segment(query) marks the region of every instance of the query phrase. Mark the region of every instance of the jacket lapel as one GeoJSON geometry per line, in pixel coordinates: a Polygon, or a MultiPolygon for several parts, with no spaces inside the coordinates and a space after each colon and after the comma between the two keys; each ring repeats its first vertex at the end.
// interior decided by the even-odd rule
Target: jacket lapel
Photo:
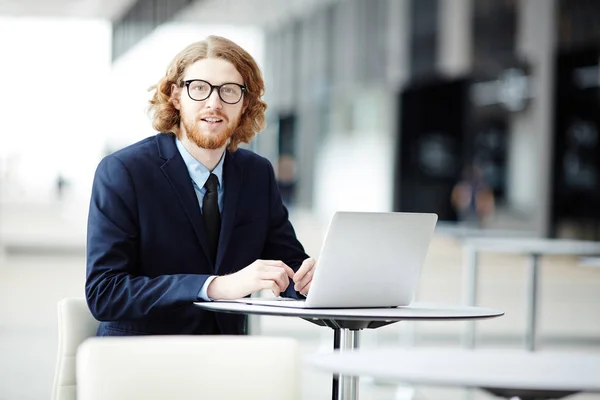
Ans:
{"type": "MultiPolygon", "coordinates": [[[[206,255],[210,254],[203,221],[197,197],[190,177],[184,162],[179,153],[175,144],[174,136],[162,133],[157,135],[157,141],[160,156],[167,161],[160,168],[166,176],[177,195],[182,205],[184,210],[191,222],[194,230],[203,249],[206,255]]],[[[206,259],[210,261],[210,257],[206,259]]]]}
{"type": "Polygon", "coordinates": [[[215,271],[218,272],[221,263],[226,252],[234,225],[237,207],[243,175],[243,171],[241,167],[237,162],[235,153],[227,152],[226,155],[223,174],[224,186],[224,202],[222,216],[222,222],[216,261],[216,267],[215,271]]]}

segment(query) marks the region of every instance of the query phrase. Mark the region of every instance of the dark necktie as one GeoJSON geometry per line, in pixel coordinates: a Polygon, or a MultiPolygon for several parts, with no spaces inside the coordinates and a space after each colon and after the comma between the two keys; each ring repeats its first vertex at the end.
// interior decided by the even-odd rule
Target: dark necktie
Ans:
{"type": "Polygon", "coordinates": [[[206,190],[203,200],[203,216],[208,238],[209,248],[211,260],[215,265],[221,224],[221,219],[218,204],[218,180],[217,176],[211,173],[207,181],[204,186],[206,190]]]}

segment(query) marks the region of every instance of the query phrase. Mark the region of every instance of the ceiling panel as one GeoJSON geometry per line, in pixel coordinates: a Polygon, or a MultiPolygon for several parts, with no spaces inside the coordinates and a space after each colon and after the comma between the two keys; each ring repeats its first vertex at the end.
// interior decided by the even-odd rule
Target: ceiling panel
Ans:
{"type": "Polygon", "coordinates": [[[287,23],[293,18],[308,14],[331,3],[344,0],[198,0],[183,12],[178,15],[176,20],[184,22],[194,23],[244,25],[271,27],[287,23]]]}
{"type": "MultiPolygon", "coordinates": [[[[330,3],[343,0],[195,0],[197,1],[175,17],[176,21],[211,24],[246,25],[270,27],[286,23],[291,19],[311,12],[330,3]]],[[[0,0],[0,15],[12,16],[57,17],[107,19],[114,20],[119,18],[134,4],[136,0],[0,0]]]]}
{"type": "Polygon", "coordinates": [[[0,16],[39,17],[53,17],[105,19],[113,20],[121,16],[136,0],[0,0],[0,16]]]}

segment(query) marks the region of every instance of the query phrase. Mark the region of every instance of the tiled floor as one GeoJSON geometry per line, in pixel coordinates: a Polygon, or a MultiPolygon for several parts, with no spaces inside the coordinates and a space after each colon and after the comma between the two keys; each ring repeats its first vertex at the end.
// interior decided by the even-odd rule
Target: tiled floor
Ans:
{"type": "MultiPolygon", "coordinates": [[[[49,398],[53,379],[57,335],[56,302],[65,296],[83,296],[84,256],[81,250],[81,237],[70,232],[54,218],[42,213],[35,220],[35,224],[13,224],[20,219],[13,213],[9,216],[3,213],[1,230],[4,238],[17,238],[26,245],[28,237],[36,239],[37,244],[70,242],[69,253],[51,252],[40,254],[25,246],[13,246],[14,253],[0,255],[0,400],[40,400],[49,398]]],[[[578,267],[576,259],[567,257],[544,258],[540,297],[540,350],[559,349],[566,351],[600,352],[600,270],[578,267]]],[[[516,256],[483,255],[480,286],[482,291],[481,304],[506,311],[503,318],[478,322],[481,347],[522,347],[522,335],[524,327],[524,289],[526,260],[516,256]]],[[[419,296],[421,300],[459,304],[461,297],[460,247],[453,239],[438,237],[433,242],[423,273],[419,296]]],[[[386,345],[407,346],[414,342],[421,346],[459,346],[463,322],[422,322],[418,323],[401,323],[362,333],[360,346],[369,347],[386,345]]],[[[382,400],[419,399],[452,400],[489,399],[489,395],[477,390],[421,387],[415,389],[375,385],[367,379],[362,379],[360,390],[362,399],[382,400]]],[[[288,335],[300,339],[305,354],[317,351],[328,351],[332,341],[332,332],[301,320],[266,317],[260,319],[260,333],[266,335],[288,335]]],[[[328,375],[305,368],[302,376],[304,400],[330,399],[331,379],[328,375]]],[[[317,253],[322,235],[321,225],[306,217],[297,215],[294,219],[298,234],[311,254],[317,253]]],[[[600,399],[600,395],[580,394],[572,399],[600,399]]]]}

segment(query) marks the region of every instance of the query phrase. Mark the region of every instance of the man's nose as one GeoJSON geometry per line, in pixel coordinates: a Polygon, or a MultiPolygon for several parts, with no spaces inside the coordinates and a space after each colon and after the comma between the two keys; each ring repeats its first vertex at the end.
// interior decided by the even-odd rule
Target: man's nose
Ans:
{"type": "Polygon", "coordinates": [[[206,105],[211,108],[214,109],[221,109],[223,105],[218,93],[219,92],[216,88],[206,100],[206,105]]]}

